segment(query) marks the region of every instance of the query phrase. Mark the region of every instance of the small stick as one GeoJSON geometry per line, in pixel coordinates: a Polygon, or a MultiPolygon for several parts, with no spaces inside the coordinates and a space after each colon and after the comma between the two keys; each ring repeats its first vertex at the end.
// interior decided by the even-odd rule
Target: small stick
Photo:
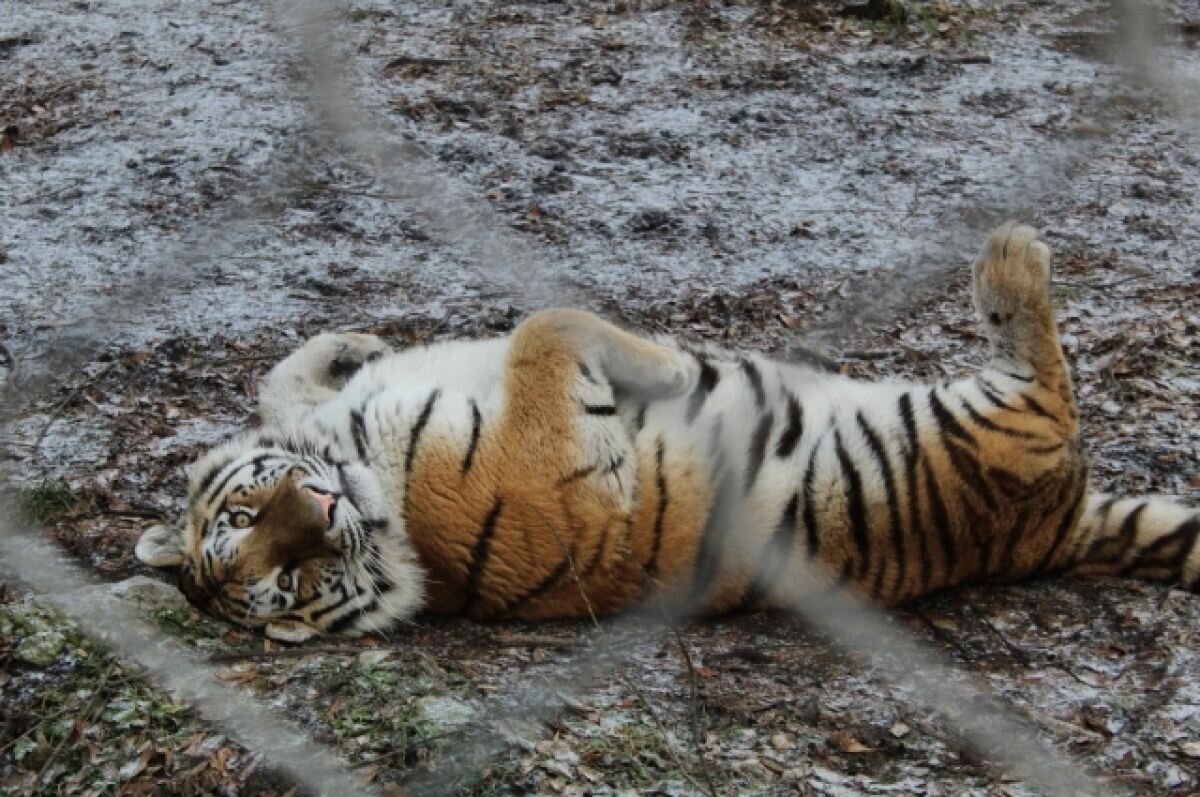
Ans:
{"type": "MultiPolygon", "coordinates": [[[[672,743],[664,723],[653,705],[636,682],[626,674],[618,674],[619,678],[634,694],[643,707],[656,729],[667,753],[687,781],[708,797],[718,797],[718,792],[715,788],[705,760],[697,749],[703,774],[707,782],[707,788],[697,780],[691,771],[691,767],[681,760],[672,743]]],[[[562,547],[566,556],[571,576],[584,602],[594,627],[599,629],[600,625],[584,586],[576,568],[571,551],[554,526],[538,506],[531,504],[562,547]]]]}
{"type": "Polygon", "coordinates": [[[271,651],[262,650],[246,651],[229,651],[212,654],[206,660],[211,663],[233,662],[251,659],[276,659],[297,658],[309,655],[340,654],[358,654],[373,648],[345,646],[310,646],[308,647],[295,647],[281,648],[271,651]]]}
{"type": "MultiPolygon", "coordinates": [[[[80,394],[91,381],[82,381],[53,409],[31,446],[34,452],[39,448],[49,430],[63,412],[80,394]]],[[[88,380],[94,380],[98,379],[110,370],[116,364],[115,360],[106,365],[88,380]]]]}
{"type": "MultiPolygon", "coordinates": [[[[108,666],[97,685],[84,711],[81,715],[85,723],[89,722],[101,695],[104,691],[111,673],[117,665],[117,661],[113,660],[108,666]]],[[[62,739],[47,758],[38,774],[35,782],[41,782],[43,778],[70,738],[74,735],[73,731],[64,734],[62,739]]]]}
{"type": "Polygon", "coordinates": [[[11,348],[2,341],[0,341],[0,353],[7,362],[9,374],[5,383],[6,389],[13,386],[17,383],[17,378],[20,364],[19,360],[11,348]]]}
{"type": "Polygon", "coordinates": [[[560,649],[568,649],[582,647],[585,643],[577,639],[565,637],[556,637],[532,634],[498,633],[493,636],[493,640],[502,646],[519,647],[536,647],[560,649]]]}

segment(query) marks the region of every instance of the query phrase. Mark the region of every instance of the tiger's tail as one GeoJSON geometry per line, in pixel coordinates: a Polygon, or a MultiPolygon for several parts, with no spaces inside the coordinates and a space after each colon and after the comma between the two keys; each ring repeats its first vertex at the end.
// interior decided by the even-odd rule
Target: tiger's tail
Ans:
{"type": "Polygon", "coordinates": [[[1200,591],[1200,509],[1160,497],[1120,497],[1104,494],[1090,494],[1057,567],[1072,574],[1109,574],[1177,584],[1190,591],[1200,591]]]}

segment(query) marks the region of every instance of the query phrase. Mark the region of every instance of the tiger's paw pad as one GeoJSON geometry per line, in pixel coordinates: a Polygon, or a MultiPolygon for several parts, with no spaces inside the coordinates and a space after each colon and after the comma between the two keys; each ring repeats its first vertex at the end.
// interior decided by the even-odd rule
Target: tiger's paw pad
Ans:
{"type": "Polygon", "coordinates": [[[390,347],[381,339],[373,335],[354,333],[343,333],[329,336],[334,338],[331,357],[326,370],[329,379],[335,385],[343,385],[368,362],[378,359],[390,351],[390,347]]]}
{"type": "Polygon", "coordinates": [[[1049,306],[1050,256],[1048,248],[1038,239],[1036,231],[1030,227],[1010,222],[1000,227],[991,234],[973,268],[975,298],[984,319],[990,325],[1000,325],[1013,320],[1013,316],[1022,309],[1041,309],[1049,306]]]}

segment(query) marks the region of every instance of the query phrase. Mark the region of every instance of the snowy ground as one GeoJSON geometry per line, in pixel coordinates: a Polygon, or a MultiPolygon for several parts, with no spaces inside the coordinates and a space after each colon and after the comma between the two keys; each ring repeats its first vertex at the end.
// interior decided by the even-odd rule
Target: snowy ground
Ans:
{"type": "MultiPolygon", "coordinates": [[[[300,338],[324,328],[371,329],[402,342],[508,330],[522,311],[552,298],[584,302],[637,326],[783,353],[802,340],[821,342],[853,374],[957,375],[980,360],[963,271],[988,226],[1013,216],[1039,224],[1056,255],[1060,320],[1076,371],[1095,481],[1103,488],[1200,496],[1200,156],[1193,89],[1200,78],[1200,4],[1171,4],[1163,43],[1149,48],[1129,27],[1113,37],[1114,11],[1097,2],[910,3],[907,22],[844,15],[842,5],[798,2],[347,2],[308,51],[295,19],[256,2],[165,4],[142,0],[0,2],[0,339],[21,370],[0,354],[0,381],[9,384],[0,468],[25,491],[51,477],[71,491],[44,523],[65,548],[109,579],[132,574],[131,546],[147,516],[179,509],[183,466],[206,444],[249,422],[254,379],[300,338]],[[341,88],[330,97],[307,80],[321,59],[335,64],[341,88]]],[[[702,675],[690,678],[674,639],[634,644],[623,679],[597,684],[577,711],[494,757],[492,792],[675,792],[1023,794],[1025,789],[956,743],[945,724],[787,618],[742,616],[682,631],[702,675]]],[[[1110,581],[958,591],[893,618],[942,649],[970,680],[1018,706],[1046,740],[1141,794],[1188,794],[1200,789],[1200,600],[1164,589],[1110,581]]],[[[382,782],[402,781],[409,769],[445,753],[413,707],[436,696],[477,707],[513,678],[555,673],[586,628],[534,630],[562,646],[503,642],[531,630],[428,622],[384,644],[392,654],[343,679],[363,662],[337,653],[252,663],[236,678],[289,710],[382,782]]],[[[32,623],[0,624],[0,694],[30,713],[69,707],[75,658],[39,668],[14,655],[32,623]]],[[[0,729],[0,788],[24,793],[57,741],[52,734],[17,760],[30,717],[0,729]]],[[[125,780],[177,786],[205,732],[183,713],[164,752],[125,780]]],[[[222,739],[225,790],[275,789],[270,778],[239,784],[254,759],[222,739]]],[[[212,633],[212,647],[251,642],[212,633]]]]}

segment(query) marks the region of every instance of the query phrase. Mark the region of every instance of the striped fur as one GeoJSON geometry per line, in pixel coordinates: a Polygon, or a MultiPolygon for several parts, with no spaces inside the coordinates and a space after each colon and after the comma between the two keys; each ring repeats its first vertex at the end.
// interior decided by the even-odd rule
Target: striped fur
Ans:
{"type": "Polygon", "coordinates": [[[288,640],[328,631],[363,631],[425,611],[533,619],[619,611],[655,592],[685,599],[697,612],[773,607],[844,585],[889,606],[968,580],[1011,580],[1058,572],[1115,573],[1200,587],[1200,512],[1157,498],[1119,499],[1089,494],[1072,389],[1049,304],[1049,254],[1030,229],[1008,225],[993,233],[973,270],[975,301],[993,349],[991,363],[972,378],[949,384],[863,383],[811,368],[635,337],[583,312],[560,310],[538,312],[501,340],[447,343],[371,358],[383,345],[363,336],[319,336],[275,368],[263,388],[263,414],[269,425],[206,454],[193,474],[189,514],[177,527],[152,529],[139,545],[139,556],[155,565],[180,566],[184,592],[211,612],[288,640]],[[346,382],[347,361],[366,363],[346,382]],[[330,495],[337,500],[328,518],[321,509],[330,495]]]}

